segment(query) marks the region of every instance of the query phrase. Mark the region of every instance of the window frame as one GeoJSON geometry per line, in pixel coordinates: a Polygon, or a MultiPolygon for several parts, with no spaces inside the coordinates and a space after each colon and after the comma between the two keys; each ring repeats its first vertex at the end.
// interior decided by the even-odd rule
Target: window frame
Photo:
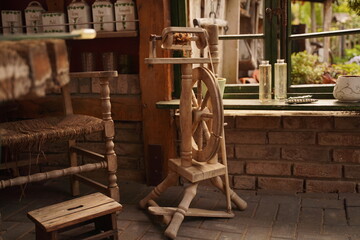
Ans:
{"type": "MultiPolygon", "coordinates": [[[[291,34],[291,16],[291,4],[290,0],[264,0],[263,6],[264,20],[263,33],[259,34],[246,34],[220,35],[219,40],[261,39],[264,41],[264,58],[269,61],[272,66],[277,60],[278,56],[286,60],[288,69],[287,96],[305,95],[309,94],[318,99],[333,99],[332,93],[335,84],[311,84],[291,85],[291,45],[293,40],[321,37],[340,36],[354,34],[360,34],[360,28],[354,29],[327,31],[311,33],[295,34],[291,34]],[[277,21],[283,19],[287,19],[286,27],[282,27],[277,21]],[[282,46],[279,50],[279,45],[282,46]],[[279,32],[276,30],[280,28],[279,32]]],[[[258,84],[226,84],[224,98],[231,99],[254,99],[258,98],[258,93],[259,89],[258,84]]],[[[187,26],[187,0],[179,1],[175,0],[171,0],[171,12],[172,17],[171,22],[173,26],[187,26]]],[[[180,88],[181,74],[177,66],[174,66],[174,92],[173,96],[177,99],[180,95],[180,88]]]]}

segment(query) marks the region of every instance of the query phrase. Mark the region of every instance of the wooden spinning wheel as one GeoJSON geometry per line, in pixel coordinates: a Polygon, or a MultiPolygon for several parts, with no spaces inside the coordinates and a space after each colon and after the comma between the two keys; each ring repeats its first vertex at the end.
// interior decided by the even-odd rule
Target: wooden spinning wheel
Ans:
{"type": "Polygon", "coordinates": [[[207,30],[200,28],[193,28],[171,27],[164,29],[162,36],[152,35],[150,39],[150,56],[144,61],[149,64],[181,64],[182,74],[180,104],[179,108],[181,137],[180,156],[169,160],[168,165],[169,171],[167,177],[139,202],[140,207],[147,208],[151,214],[163,216],[163,222],[168,224],[165,235],[174,239],[185,216],[234,218],[231,208],[231,201],[241,210],[245,209],[247,205],[237,194],[230,189],[228,177],[226,151],[224,135],[224,119],[222,99],[217,81],[215,72],[219,61],[217,48],[218,42],[218,27],[214,25],[208,25],[207,30]],[[226,195],[227,211],[217,211],[201,209],[189,208],[191,202],[195,196],[197,187],[200,181],[208,180],[226,195]],[[167,188],[177,183],[179,175],[191,183],[185,190],[183,198],[177,208],[169,207],[161,207],[153,200],[160,196],[167,188]],[[162,47],[167,49],[187,51],[187,56],[191,56],[191,46],[190,41],[195,41],[198,48],[202,49],[209,45],[210,58],[193,58],[189,57],[177,58],[156,58],[156,40],[162,40],[162,47]],[[208,64],[209,68],[203,67],[192,68],[192,64],[208,64]],[[222,162],[218,161],[218,152],[221,148],[222,162]],[[225,179],[224,183],[221,176],[225,179]]]}
{"type": "MultiPolygon", "coordinates": [[[[193,97],[192,102],[193,106],[192,111],[192,149],[193,159],[200,162],[208,162],[216,155],[219,149],[223,126],[223,106],[219,89],[217,85],[215,75],[208,69],[203,67],[193,68],[193,84],[197,86],[197,94],[193,93],[193,97]],[[206,91],[202,91],[204,87],[206,87],[206,91]]],[[[180,122],[181,120],[181,114],[180,116],[180,122]]]]}

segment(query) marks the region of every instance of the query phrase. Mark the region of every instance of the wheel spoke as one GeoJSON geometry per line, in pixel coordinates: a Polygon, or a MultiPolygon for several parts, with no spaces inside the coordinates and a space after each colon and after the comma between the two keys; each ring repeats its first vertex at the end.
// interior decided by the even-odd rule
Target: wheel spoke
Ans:
{"type": "Polygon", "coordinates": [[[194,134],[197,129],[199,125],[200,121],[195,121],[197,122],[193,122],[192,130],[192,134],[194,134]]]}
{"type": "Polygon", "coordinates": [[[209,91],[207,91],[205,96],[201,104],[200,110],[203,110],[205,108],[210,97],[209,91]]]}
{"type": "Polygon", "coordinates": [[[198,108],[199,104],[198,106],[198,102],[197,99],[193,90],[191,91],[192,95],[192,103],[195,108],[198,108]]]}
{"type": "Polygon", "coordinates": [[[201,121],[201,129],[203,129],[205,137],[207,141],[210,139],[211,135],[207,125],[205,121],[201,121]]]}
{"type": "Polygon", "coordinates": [[[201,119],[213,119],[213,113],[202,113],[201,115],[201,119]]]}

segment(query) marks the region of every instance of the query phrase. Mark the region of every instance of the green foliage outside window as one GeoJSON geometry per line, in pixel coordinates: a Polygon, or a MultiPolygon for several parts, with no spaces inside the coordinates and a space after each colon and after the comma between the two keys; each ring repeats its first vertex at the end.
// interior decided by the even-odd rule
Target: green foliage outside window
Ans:
{"type": "Polygon", "coordinates": [[[355,11],[357,15],[360,15],[360,1],[358,0],[348,0],[348,4],[349,8],[350,8],[355,11]]]}
{"type": "Polygon", "coordinates": [[[326,69],[326,64],[318,62],[318,56],[309,54],[305,51],[302,52],[293,53],[291,57],[292,67],[291,76],[292,80],[292,84],[318,84],[322,83],[322,76],[326,69]]]}
{"type": "MultiPolygon", "coordinates": [[[[313,55],[309,54],[305,51],[297,53],[293,53],[291,57],[292,65],[291,77],[292,79],[292,84],[313,84],[330,83],[334,83],[339,75],[360,75],[360,65],[353,63],[347,63],[333,64],[329,66],[325,63],[320,63],[317,55],[313,55]]],[[[360,51],[360,45],[358,45],[356,49],[352,49],[353,52],[360,51]]],[[[360,55],[360,53],[353,53],[357,56],[360,55]]]]}

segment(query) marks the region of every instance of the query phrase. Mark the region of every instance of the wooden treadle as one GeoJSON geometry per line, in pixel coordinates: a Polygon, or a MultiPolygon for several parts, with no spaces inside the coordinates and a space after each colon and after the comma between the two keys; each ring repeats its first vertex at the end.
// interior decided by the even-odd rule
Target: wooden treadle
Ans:
{"type": "Polygon", "coordinates": [[[182,167],[181,164],[181,160],[182,159],[179,158],[175,159],[169,159],[169,168],[176,172],[180,175],[184,177],[193,183],[225,174],[226,167],[223,164],[219,163],[209,164],[211,163],[193,161],[193,165],[189,167],[182,167]]]}
{"type": "MultiPolygon", "coordinates": [[[[214,217],[227,218],[231,218],[235,216],[236,215],[232,212],[220,211],[209,210],[194,208],[190,208],[186,211],[185,216],[198,217],[214,217]]],[[[151,214],[158,215],[171,215],[171,216],[176,212],[177,208],[171,207],[149,207],[148,209],[151,214]]]]}

